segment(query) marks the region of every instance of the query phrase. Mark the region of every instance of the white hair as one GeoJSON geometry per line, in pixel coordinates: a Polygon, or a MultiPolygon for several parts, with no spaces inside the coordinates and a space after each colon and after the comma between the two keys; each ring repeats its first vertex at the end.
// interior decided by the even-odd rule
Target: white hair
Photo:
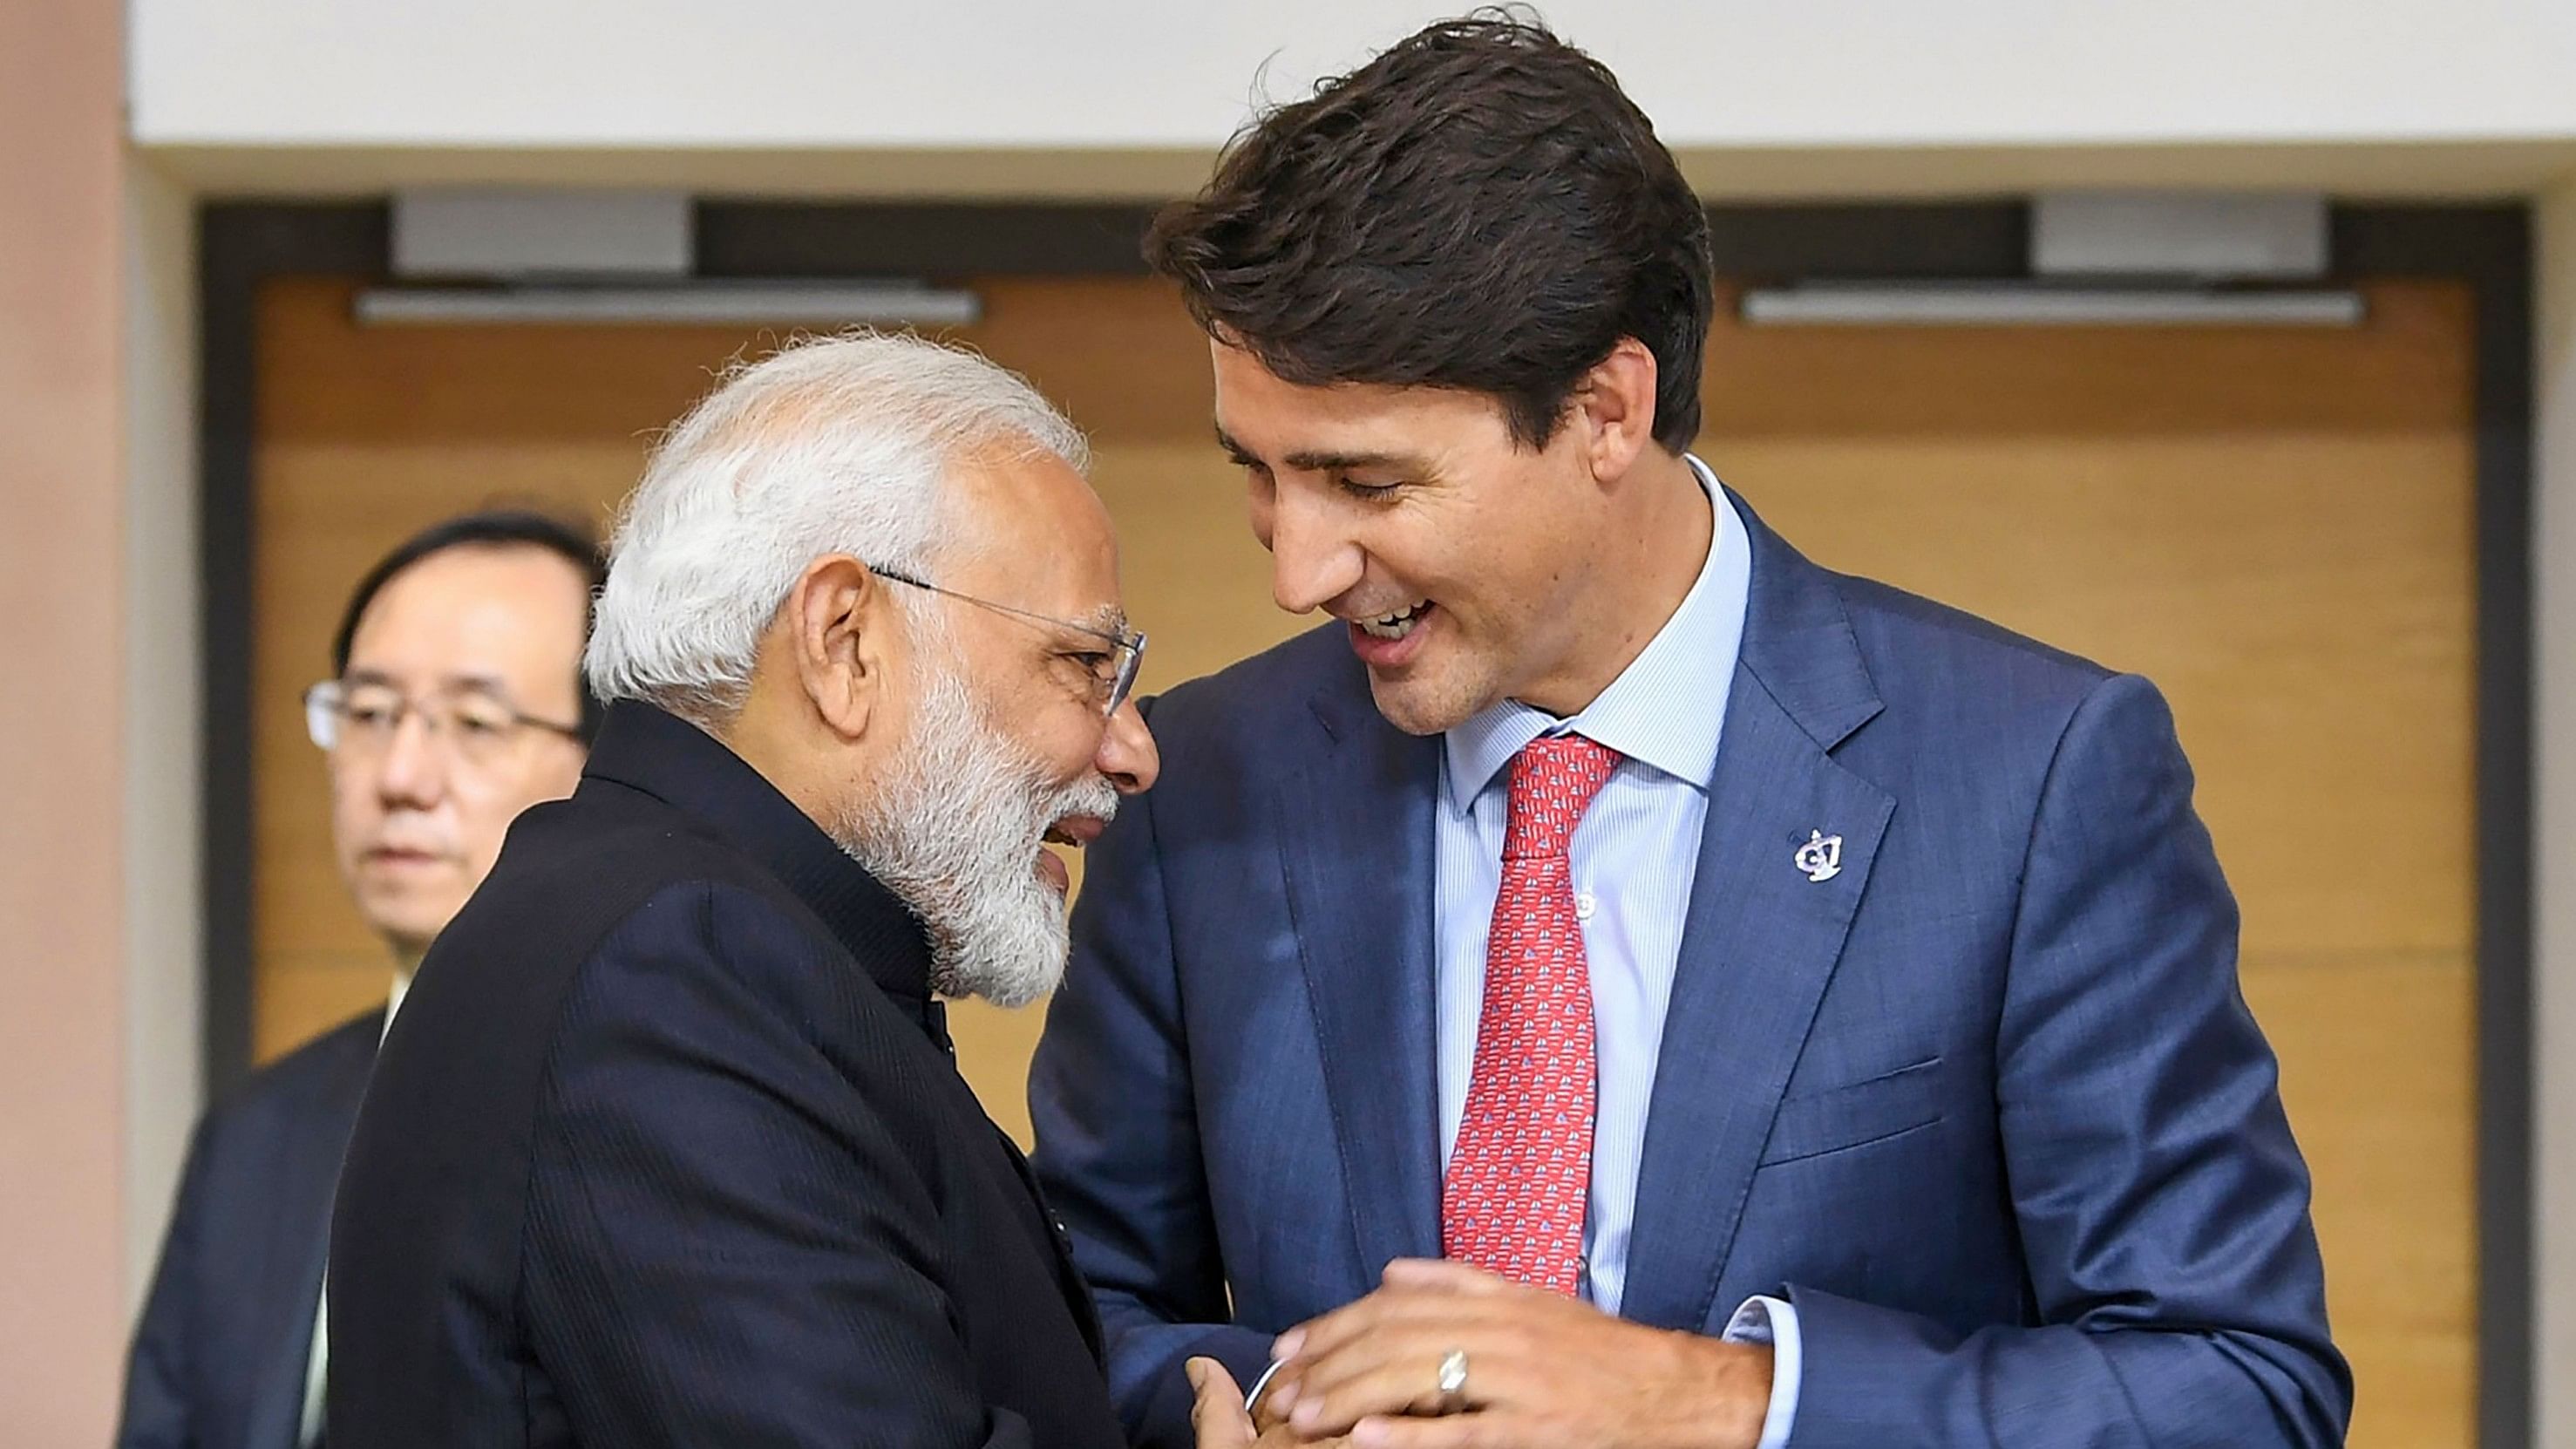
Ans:
{"type": "MultiPolygon", "coordinates": [[[[837,553],[918,577],[972,549],[947,502],[946,479],[961,462],[1052,454],[1082,472],[1090,461],[1084,437],[1022,378],[967,350],[896,333],[858,332],[797,342],[756,364],[738,365],[658,445],[616,528],[583,669],[599,699],[643,699],[712,729],[729,721],[745,699],[758,642],[799,575],[814,559],[837,553]]],[[[926,603],[896,589],[908,618],[928,618],[926,603]]]]}

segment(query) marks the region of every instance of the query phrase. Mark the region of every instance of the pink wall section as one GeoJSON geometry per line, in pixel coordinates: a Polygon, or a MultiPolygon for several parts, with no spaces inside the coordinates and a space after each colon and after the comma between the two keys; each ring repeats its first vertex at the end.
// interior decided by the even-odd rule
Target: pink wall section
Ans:
{"type": "Polygon", "coordinates": [[[122,1012],[120,599],[122,591],[120,420],[122,199],[120,6],[113,0],[8,0],[0,5],[0,1440],[27,1449],[104,1445],[111,1431],[125,1325],[120,1181],[122,1012]]]}

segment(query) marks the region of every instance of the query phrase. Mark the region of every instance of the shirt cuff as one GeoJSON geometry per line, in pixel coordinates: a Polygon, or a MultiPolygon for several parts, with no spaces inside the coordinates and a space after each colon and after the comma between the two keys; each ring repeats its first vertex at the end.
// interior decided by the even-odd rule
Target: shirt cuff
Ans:
{"type": "Polygon", "coordinates": [[[1255,1414],[1262,1395],[1278,1372],[1286,1363],[1287,1359],[1274,1359],[1245,1392],[1244,1408],[1247,1415],[1255,1414]]]}
{"type": "Polygon", "coordinates": [[[1757,1449],[1786,1449],[1794,1426],[1802,1369],[1802,1344],[1796,1307],[1783,1299],[1757,1295],[1745,1301],[1730,1320],[1721,1337],[1727,1342],[1770,1345],[1775,1352],[1771,1393],[1757,1449]]]}

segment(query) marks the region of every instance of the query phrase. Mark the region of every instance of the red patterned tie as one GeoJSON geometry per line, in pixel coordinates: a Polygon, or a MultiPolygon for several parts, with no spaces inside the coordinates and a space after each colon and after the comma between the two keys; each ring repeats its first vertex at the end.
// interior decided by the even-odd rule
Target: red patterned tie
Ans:
{"type": "Polygon", "coordinates": [[[1578,1292],[1596,1097],[1595,1025],[1588,969],[1571,880],[1568,844],[1577,822],[1622,758],[1614,750],[1578,736],[1535,739],[1512,760],[1500,886],[1492,918],[1482,1007],[1463,1116],[1443,1186],[1443,1235],[1445,1256],[1571,1296],[1578,1292]]]}

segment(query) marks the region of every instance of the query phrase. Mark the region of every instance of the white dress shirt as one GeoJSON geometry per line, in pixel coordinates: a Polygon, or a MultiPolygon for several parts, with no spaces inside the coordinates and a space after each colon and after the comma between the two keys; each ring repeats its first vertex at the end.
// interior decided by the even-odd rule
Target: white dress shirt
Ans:
{"type": "MultiPolygon", "coordinates": [[[[1507,765],[1523,745],[1540,736],[1575,732],[1624,756],[1570,838],[1570,865],[1594,1001],[1597,1088],[1581,1292],[1604,1311],[1616,1313],[1623,1295],[1647,1115],[1729,694],[1750,596],[1750,537],[1705,464],[1688,459],[1712,509],[1711,544],[1696,581],[1645,650],[1585,709],[1567,720],[1507,699],[1446,732],[1436,817],[1437,1077],[1443,1164],[1455,1145],[1471,1074],[1508,801],[1507,765]]],[[[1781,1449],[1793,1423],[1801,1365],[1796,1313],[1785,1301],[1756,1297],[1738,1311],[1724,1333],[1732,1341],[1770,1343],[1774,1349],[1773,1393],[1760,1449],[1781,1449]]]]}

